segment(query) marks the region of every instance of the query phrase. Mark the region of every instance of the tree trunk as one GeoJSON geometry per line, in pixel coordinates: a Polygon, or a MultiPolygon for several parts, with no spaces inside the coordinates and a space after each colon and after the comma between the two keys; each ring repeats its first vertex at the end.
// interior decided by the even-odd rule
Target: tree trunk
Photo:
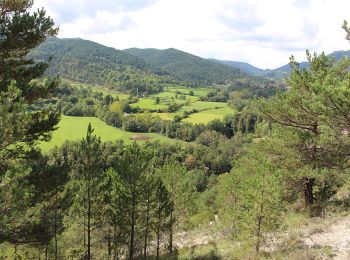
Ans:
{"type": "Polygon", "coordinates": [[[169,252],[171,256],[173,252],[173,225],[174,221],[173,216],[173,211],[171,211],[170,218],[169,236],[169,252]]]}
{"type": "Polygon", "coordinates": [[[263,217],[259,216],[258,221],[257,237],[257,239],[255,249],[256,254],[258,254],[260,249],[261,237],[261,224],[262,218],[263,217]]]}
{"type": "Polygon", "coordinates": [[[130,240],[129,255],[129,259],[134,259],[134,245],[135,227],[135,209],[136,203],[135,198],[135,194],[133,194],[132,206],[131,219],[131,229],[130,240]]]}
{"type": "Polygon", "coordinates": [[[45,247],[45,260],[48,260],[48,244],[46,244],[45,247]]]}
{"type": "Polygon", "coordinates": [[[111,258],[112,252],[111,239],[110,234],[107,239],[108,239],[107,244],[107,250],[108,260],[112,259],[111,258]]]}
{"type": "MultiPolygon", "coordinates": [[[[55,254],[55,258],[53,259],[57,260],[58,258],[58,251],[57,234],[57,209],[58,211],[57,207],[57,203],[56,205],[54,217],[54,238],[55,254]]],[[[57,191],[55,196],[56,204],[57,202],[57,191]]]]}
{"type": "Polygon", "coordinates": [[[315,180],[315,178],[303,178],[303,187],[304,191],[305,205],[308,206],[312,205],[314,203],[313,188],[315,180]]]}
{"type": "Polygon", "coordinates": [[[117,259],[117,226],[115,222],[113,224],[113,258],[114,260],[117,259]]]}
{"type": "Polygon", "coordinates": [[[90,171],[87,173],[89,174],[88,179],[88,190],[87,194],[88,196],[87,200],[88,204],[88,211],[87,222],[88,220],[87,227],[87,248],[88,250],[87,255],[87,259],[90,260],[91,258],[91,197],[90,190],[91,180],[90,182],[91,176],[90,171]]]}
{"type": "Polygon", "coordinates": [[[150,204],[150,200],[148,197],[147,201],[147,205],[146,220],[146,225],[144,241],[144,259],[147,259],[147,249],[149,228],[149,218],[150,204]]]}
{"type": "Polygon", "coordinates": [[[160,233],[161,217],[159,213],[158,214],[157,232],[157,238],[156,253],[156,259],[159,260],[160,256],[159,251],[160,253],[160,233]]]}

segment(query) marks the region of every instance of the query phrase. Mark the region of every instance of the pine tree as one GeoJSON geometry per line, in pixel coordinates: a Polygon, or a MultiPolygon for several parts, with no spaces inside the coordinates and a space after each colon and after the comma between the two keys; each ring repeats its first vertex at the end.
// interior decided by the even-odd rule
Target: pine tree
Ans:
{"type": "Polygon", "coordinates": [[[109,228],[106,229],[108,230],[104,237],[107,243],[107,254],[110,259],[119,259],[121,254],[122,256],[123,248],[127,243],[127,238],[126,217],[124,211],[124,201],[121,200],[122,196],[125,192],[121,177],[115,169],[109,168],[106,172],[105,177],[102,183],[101,188],[102,196],[104,197],[103,202],[101,205],[101,215],[103,215],[105,225],[109,228]]]}
{"type": "Polygon", "coordinates": [[[91,251],[93,234],[92,233],[93,229],[98,228],[101,220],[100,207],[102,199],[101,196],[101,184],[104,177],[104,159],[102,155],[103,147],[99,138],[93,135],[93,131],[91,124],[89,124],[86,137],[82,140],[76,156],[77,160],[73,169],[72,184],[74,191],[74,204],[71,210],[78,222],[82,224],[84,232],[84,259],[92,259],[92,253],[91,251]]]}
{"type": "Polygon", "coordinates": [[[280,129],[285,132],[284,137],[286,145],[295,150],[295,157],[299,160],[300,168],[310,169],[309,171],[305,170],[301,179],[303,186],[303,191],[306,205],[311,206],[314,202],[314,187],[318,181],[318,177],[324,168],[340,167],[346,157],[347,143],[342,132],[342,127],[334,127],[333,123],[335,118],[339,118],[338,113],[340,111],[332,107],[342,107],[342,102],[337,102],[334,95],[338,89],[349,81],[349,77],[346,69],[350,63],[350,59],[345,60],[337,64],[330,58],[323,54],[319,55],[312,55],[307,52],[308,60],[310,64],[310,69],[301,69],[292,56],[291,61],[292,71],[288,80],[289,88],[287,92],[277,94],[276,96],[269,100],[258,103],[259,110],[271,120],[285,127],[280,129]]]}
{"type": "Polygon", "coordinates": [[[59,116],[57,113],[50,111],[40,111],[30,112],[27,106],[39,98],[47,96],[52,89],[57,85],[57,80],[47,80],[42,83],[32,80],[41,77],[48,65],[42,62],[38,63],[26,58],[28,53],[42,42],[48,37],[57,34],[58,29],[54,28],[54,24],[51,18],[47,17],[44,10],[39,10],[33,13],[28,12],[34,2],[29,0],[2,0],[0,3],[0,113],[0,123],[1,127],[0,132],[0,175],[5,171],[8,160],[25,156],[27,149],[32,148],[36,141],[41,140],[48,140],[50,137],[50,133],[58,122],[59,116]]]}
{"type": "Polygon", "coordinates": [[[133,259],[138,254],[137,251],[142,251],[137,249],[137,242],[141,244],[141,238],[138,234],[140,230],[137,228],[141,225],[142,209],[142,204],[148,199],[144,197],[145,195],[145,186],[148,185],[147,180],[147,175],[149,172],[152,164],[151,162],[153,158],[153,152],[141,147],[134,142],[132,145],[126,148],[122,156],[119,160],[117,168],[122,180],[124,192],[121,195],[121,201],[123,201],[123,208],[126,220],[126,225],[129,230],[129,235],[128,258],[133,259]]]}
{"type": "Polygon", "coordinates": [[[268,232],[274,232],[282,222],[281,215],[284,209],[282,198],[282,185],[279,171],[275,168],[274,163],[267,159],[265,155],[257,150],[251,150],[237,162],[233,171],[220,176],[219,183],[220,191],[217,199],[220,211],[220,215],[233,237],[254,247],[257,254],[268,232]]]}
{"type": "Polygon", "coordinates": [[[188,206],[191,201],[191,196],[195,189],[187,177],[187,172],[186,168],[177,161],[171,158],[163,167],[159,169],[161,178],[169,194],[170,200],[173,206],[170,208],[169,239],[169,253],[172,254],[173,252],[173,237],[174,231],[176,224],[180,222],[180,216],[184,217],[187,213],[188,206]]]}
{"type": "Polygon", "coordinates": [[[155,211],[154,230],[156,234],[156,258],[160,260],[160,249],[162,233],[164,233],[168,230],[170,223],[171,225],[170,218],[171,212],[175,211],[173,210],[174,206],[171,200],[171,196],[164,185],[160,177],[156,181],[156,200],[155,211]]]}

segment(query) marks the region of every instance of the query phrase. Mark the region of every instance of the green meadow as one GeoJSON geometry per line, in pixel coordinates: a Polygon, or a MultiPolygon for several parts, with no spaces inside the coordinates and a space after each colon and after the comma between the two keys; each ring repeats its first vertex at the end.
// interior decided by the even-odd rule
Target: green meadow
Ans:
{"type": "Polygon", "coordinates": [[[167,91],[175,93],[176,92],[178,92],[182,94],[189,95],[189,92],[193,90],[194,96],[200,97],[201,96],[206,96],[209,92],[213,90],[213,88],[189,88],[182,86],[180,87],[170,87],[167,91]]]}
{"type": "MultiPolygon", "coordinates": [[[[235,113],[232,109],[227,106],[227,103],[221,102],[211,102],[199,101],[200,96],[206,95],[212,89],[201,88],[169,87],[164,91],[157,94],[142,98],[137,103],[129,104],[134,108],[138,107],[145,110],[156,110],[160,109],[165,110],[171,102],[175,101],[179,104],[183,104],[178,111],[170,113],[152,113],[152,115],[157,116],[164,120],[172,120],[177,116],[183,116],[185,112],[193,113],[181,121],[194,124],[202,123],[206,124],[212,120],[217,119],[223,119],[225,115],[235,113]],[[155,97],[160,97],[160,104],[155,104],[155,97]],[[179,99],[180,95],[185,95],[186,99],[179,99]],[[193,91],[194,95],[190,96],[188,91],[193,91]]],[[[158,140],[162,142],[174,142],[174,140],[158,134],[152,133],[134,133],[125,131],[108,125],[96,117],[75,117],[62,115],[61,120],[58,125],[58,129],[54,132],[50,142],[43,142],[38,146],[45,152],[56,146],[60,146],[67,140],[75,141],[80,140],[85,136],[88,124],[91,123],[95,130],[95,134],[100,137],[102,141],[110,141],[123,140],[126,144],[134,141],[130,139],[134,136],[142,136],[151,141],[158,140]]],[[[101,87],[80,83],[71,83],[74,87],[91,89],[94,92],[100,92],[104,95],[109,94],[120,99],[127,99],[129,95],[112,91],[101,87]]],[[[143,142],[143,140],[139,140],[136,142],[143,142]]]]}
{"type": "Polygon", "coordinates": [[[117,97],[121,100],[126,100],[128,99],[130,95],[128,94],[118,92],[104,88],[101,86],[95,86],[87,84],[81,83],[70,83],[72,86],[83,89],[81,88],[89,89],[94,92],[98,93],[102,93],[104,96],[109,94],[110,95],[114,98],[118,98],[117,97]]]}
{"type": "Polygon", "coordinates": [[[140,100],[136,103],[130,104],[131,107],[136,108],[152,110],[163,109],[167,108],[167,105],[161,103],[159,104],[155,104],[155,100],[150,98],[140,98],[140,100]]]}
{"type": "Polygon", "coordinates": [[[171,113],[153,113],[153,115],[158,116],[164,120],[173,120],[176,115],[183,116],[184,112],[192,112],[195,108],[198,112],[192,114],[187,118],[183,119],[182,121],[189,123],[197,124],[202,123],[206,124],[212,120],[217,119],[222,119],[228,114],[232,114],[235,112],[229,107],[228,107],[226,103],[222,102],[210,102],[198,101],[189,104],[191,105],[185,105],[181,107],[178,111],[171,113]]]}
{"type": "Polygon", "coordinates": [[[211,109],[192,114],[187,118],[183,119],[182,121],[194,124],[199,124],[201,123],[206,124],[215,119],[220,119],[221,121],[224,117],[225,116],[229,114],[233,114],[235,112],[229,107],[222,107],[224,108],[212,109],[211,109]]]}
{"type": "MultiPolygon", "coordinates": [[[[45,152],[49,151],[52,148],[56,146],[60,146],[67,140],[73,141],[80,140],[85,137],[87,128],[90,122],[94,129],[94,133],[104,141],[111,141],[122,140],[126,143],[132,143],[133,141],[129,139],[134,136],[146,136],[149,141],[172,142],[176,142],[176,140],[171,139],[167,137],[154,133],[134,133],[125,131],[108,125],[104,122],[97,118],[93,117],[82,117],[62,116],[60,121],[58,125],[58,129],[54,132],[51,141],[47,142],[43,142],[38,146],[45,152]]],[[[142,141],[136,141],[139,142],[144,142],[142,141]]]]}

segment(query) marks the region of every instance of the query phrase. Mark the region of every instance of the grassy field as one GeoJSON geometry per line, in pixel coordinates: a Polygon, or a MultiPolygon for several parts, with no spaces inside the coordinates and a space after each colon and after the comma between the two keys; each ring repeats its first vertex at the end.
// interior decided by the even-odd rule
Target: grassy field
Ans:
{"type": "Polygon", "coordinates": [[[130,104],[130,106],[134,108],[139,107],[141,109],[155,110],[159,109],[163,109],[167,108],[167,105],[163,104],[155,104],[155,101],[153,99],[149,98],[142,98],[136,103],[130,104]]]}
{"type": "Polygon", "coordinates": [[[222,120],[226,114],[232,114],[235,112],[229,107],[222,107],[224,108],[206,110],[201,112],[192,114],[187,118],[183,119],[184,122],[192,123],[193,124],[197,124],[202,123],[206,124],[215,119],[219,119],[222,120]]]}
{"type": "Polygon", "coordinates": [[[222,119],[225,115],[233,113],[233,110],[226,105],[228,104],[221,102],[208,102],[198,101],[192,103],[189,105],[182,106],[178,111],[171,113],[153,113],[153,115],[158,116],[164,120],[173,120],[176,115],[183,116],[185,111],[189,112],[195,109],[199,111],[189,116],[190,117],[183,120],[184,122],[193,123],[203,123],[205,124],[214,119],[222,119]],[[208,117],[205,117],[207,113],[208,117]]]}
{"type": "Polygon", "coordinates": [[[104,95],[108,95],[109,94],[114,98],[118,97],[121,100],[126,100],[129,98],[129,94],[120,93],[115,91],[110,90],[102,87],[94,86],[82,83],[71,83],[72,86],[79,88],[83,88],[90,89],[94,92],[100,92],[104,95]]]}
{"type": "Polygon", "coordinates": [[[177,87],[170,87],[170,88],[166,90],[170,92],[174,92],[174,93],[178,91],[179,92],[182,94],[188,95],[190,91],[192,91],[194,92],[194,96],[200,97],[201,96],[206,96],[209,92],[213,90],[212,88],[195,88],[177,87]]]}
{"type": "Polygon", "coordinates": [[[174,92],[169,91],[165,91],[151,96],[156,97],[158,97],[167,100],[173,99],[177,102],[186,102],[188,99],[190,102],[194,102],[199,100],[200,99],[196,96],[185,95],[186,99],[187,100],[176,99],[176,93],[174,92]]]}
{"type": "MultiPolygon", "coordinates": [[[[161,135],[153,133],[137,133],[127,132],[117,128],[108,125],[104,122],[94,117],[78,117],[62,116],[60,123],[58,125],[59,129],[54,132],[52,138],[50,142],[42,142],[39,146],[45,153],[55,146],[59,146],[63,144],[67,140],[75,141],[76,140],[80,140],[85,137],[88,124],[91,123],[93,128],[95,129],[95,134],[100,137],[102,141],[114,141],[118,139],[123,140],[126,144],[133,142],[130,138],[135,135],[139,136],[140,135],[149,137],[151,141],[158,140],[162,142],[175,142],[176,140],[171,139],[161,135]]],[[[142,140],[137,142],[143,142],[142,140]]]]}
{"type": "MultiPolygon", "coordinates": [[[[232,109],[228,107],[226,103],[222,102],[211,102],[199,101],[199,97],[207,95],[213,88],[187,88],[183,86],[178,87],[167,87],[166,90],[160,93],[141,98],[137,103],[130,104],[131,107],[146,110],[165,110],[171,102],[175,101],[176,103],[184,105],[177,111],[172,113],[153,113],[153,115],[158,116],[164,120],[173,120],[177,116],[183,116],[184,112],[191,112],[195,109],[199,112],[194,113],[182,121],[194,124],[202,123],[206,124],[212,120],[217,119],[222,119],[225,115],[234,113],[232,109]],[[176,98],[176,93],[181,93],[177,96],[185,95],[186,99],[176,98]],[[155,105],[155,98],[160,97],[160,103],[155,105]],[[194,96],[189,95],[190,90],[194,92],[194,96]]],[[[71,85],[82,88],[89,88],[96,92],[101,92],[105,95],[110,94],[114,97],[118,96],[121,99],[127,99],[130,95],[115,92],[101,87],[88,85],[81,83],[74,83],[71,85]]]]}

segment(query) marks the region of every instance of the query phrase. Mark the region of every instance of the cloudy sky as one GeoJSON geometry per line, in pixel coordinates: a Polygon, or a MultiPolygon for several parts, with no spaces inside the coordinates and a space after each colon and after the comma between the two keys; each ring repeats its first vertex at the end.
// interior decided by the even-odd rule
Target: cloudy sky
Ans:
{"type": "Polygon", "coordinates": [[[318,52],[324,51],[328,53],[337,50],[350,50],[350,44],[344,39],[345,34],[341,27],[343,19],[350,19],[350,0],[344,0],[35,0],[35,7],[44,7],[60,28],[59,37],[64,38],[80,37],[119,49],[134,47],[163,49],[173,47],[206,58],[214,58],[249,62],[254,65],[263,68],[274,68],[288,63],[291,53],[300,61],[305,60],[305,49],[318,52]]]}

